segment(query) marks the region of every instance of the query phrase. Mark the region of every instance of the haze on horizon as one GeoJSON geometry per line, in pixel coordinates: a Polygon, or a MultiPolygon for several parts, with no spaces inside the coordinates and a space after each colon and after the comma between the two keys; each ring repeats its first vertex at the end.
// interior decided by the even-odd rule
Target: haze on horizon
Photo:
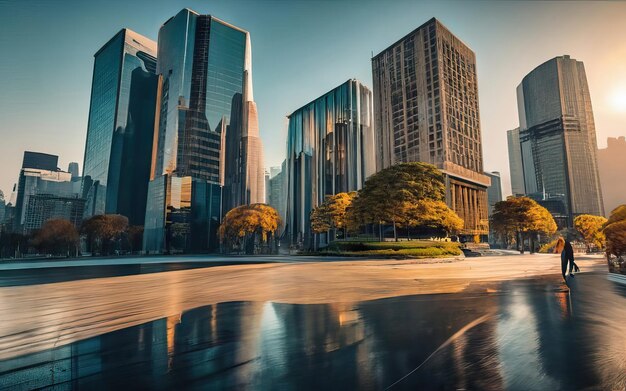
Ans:
{"type": "Polygon", "coordinates": [[[195,0],[186,2],[138,0],[128,3],[117,0],[98,3],[74,1],[68,2],[0,0],[0,159],[0,188],[8,199],[18,175],[24,149],[59,155],[62,170],[71,161],[78,161],[82,169],[93,64],[93,54],[119,30],[126,27],[156,41],[160,25],[184,7],[206,14],[210,14],[251,32],[254,87],[267,167],[280,165],[285,155],[286,115],[349,79],[355,78],[372,88],[371,55],[376,54],[432,17],[436,17],[476,52],[485,171],[501,171],[505,196],[511,193],[505,131],[519,125],[515,90],[523,77],[546,60],[565,54],[584,62],[591,94],[599,148],[606,146],[606,138],[626,135],[626,29],[626,2],[516,2],[478,1],[474,2],[354,1],[320,1],[246,0],[203,2],[195,0]]]}

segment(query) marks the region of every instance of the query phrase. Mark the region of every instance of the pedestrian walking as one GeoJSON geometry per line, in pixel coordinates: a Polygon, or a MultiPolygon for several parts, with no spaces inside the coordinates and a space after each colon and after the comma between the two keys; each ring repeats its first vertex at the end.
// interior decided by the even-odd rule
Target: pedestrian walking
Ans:
{"type": "Polygon", "coordinates": [[[574,253],[572,245],[570,241],[566,240],[562,237],[559,237],[555,246],[555,253],[560,253],[561,257],[561,265],[562,275],[565,282],[566,280],[566,273],[568,270],[568,262],[569,264],[569,276],[574,278],[573,270],[579,273],[580,269],[576,264],[574,260],[574,253]]]}

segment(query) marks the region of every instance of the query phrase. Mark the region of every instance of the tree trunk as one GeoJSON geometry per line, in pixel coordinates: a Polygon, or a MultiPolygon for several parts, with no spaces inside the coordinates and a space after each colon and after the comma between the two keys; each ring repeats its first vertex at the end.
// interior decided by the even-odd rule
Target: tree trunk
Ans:
{"type": "Polygon", "coordinates": [[[397,242],[398,242],[397,232],[395,218],[393,221],[393,225],[394,241],[397,242]]]}

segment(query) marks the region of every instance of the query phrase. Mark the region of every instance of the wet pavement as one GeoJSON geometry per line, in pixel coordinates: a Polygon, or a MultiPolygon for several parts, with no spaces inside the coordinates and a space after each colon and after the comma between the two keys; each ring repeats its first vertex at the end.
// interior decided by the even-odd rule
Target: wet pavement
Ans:
{"type": "Polygon", "coordinates": [[[230,261],[207,261],[195,262],[191,261],[179,262],[140,263],[134,264],[106,265],[67,266],[52,266],[33,268],[18,268],[0,271],[0,287],[7,287],[54,283],[87,279],[115,277],[144,274],[167,272],[181,270],[222,266],[232,266],[246,264],[258,264],[269,263],[273,261],[230,261]]]}
{"type": "Polygon", "coordinates": [[[554,275],[497,282],[469,283],[462,292],[430,295],[415,295],[346,303],[320,304],[291,304],[268,301],[236,301],[198,307],[178,314],[37,352],[0,361],[0,389],[182,389],[257,389],[261,390],[398,389],[563,390],[586,389],[626,390],[626,285],[602,272],[581,273],[570,283],[571,291],[554,275]]]}

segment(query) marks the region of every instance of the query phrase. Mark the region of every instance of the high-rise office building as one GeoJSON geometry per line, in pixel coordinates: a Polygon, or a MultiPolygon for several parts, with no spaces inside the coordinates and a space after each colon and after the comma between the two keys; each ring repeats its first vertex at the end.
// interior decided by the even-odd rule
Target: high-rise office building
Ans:
{"type": "Polygon", "coordinates": [[[322,203],[327,196],[339,193],[359,190],[368,176],[375,172],[374,140],[372,125],[372,108],[371,93],[369,89],[353,78],[290,114],[288,127],[286,169],[282,171],[286,178],[286,211],[285,228],[288,232],[292,244],[307,246],[311,245],[311,236],[309,215],[312,209],[322,203]]]}
{"type": "MultiPolygon", "coordinates": [[[[188,9],[184,9],[164,23],[159,31],[157,71],[159,78],[158,110],[153,148],[151,178],[144,230],[144,250],[149,252],[206,251],[217,248],[217,231],[222,215],[222,187],[226,170],[238,174],[237,167],[245,164],[245,177],[237,176],[238,183],[248,183],[248,172],[259,171],[260,184],[245,188],[250,200],[256,200],[259,189],[264,199],[262,164],[257,168],[252,167],[263,153],[244,138],[259,136],[256,109],[252,97],[249,33],[210,15],[200,15],[188,9]],[[230,145],[242,145],[241,149],[235,148],[228,152],[228,140],[234,140],[230,145]]],[[[242,191],[228,194],[242,195],[242,191]]]]}
{"type": "Polygon", "coordinates": [[[490,217],[493,212],[493,210],[496,203],[502,201],[502,193],[501,180],[500,173],[496,171],[492,172],[484,172],[490,178],[491,182],[490,186],[487,188],[488,204],[488,213],[490,217]]]}
{"type": "MultiPolygon", "coordinates": [[[[281,218],[284,219],[286,207],[284,190],[285,188],[285,178],[284,174],[281,170],[281,167],[271,167],[268,177],[267,194],[266,198],[269,205],[276,209],[281,218]]],[[[282,232],[282,227],[279,227],[279,233],[282,232]]]]}
{"type": "Polygon", "coordinates": [[[572,226],[575,215],[584,214],[600,215],[604,213],[597,160],[597,145],[595,128],[589,91],[583,63],[566,55],[554,58],[538,66],[523,79],[517,90],[520,127],[520,141],[524,180],[525,193],[535,198],[548,199],[562,199],[562,209],[568,218],[567,225],[572,226]]]}
{"type": "Polygon", "coordinates": [[[488,213],[486,189],[489,185],[489,178],[484,175],[477,84],[476,61],[474,52],[437,20],[433,18],[372,58],[375,117],[377,171],[398,163],[419,161],[433,164],[445,174],[447,203],[464,221],[465,225],[460,234],[465,236],[488,235],[488,213]]]}
{"type": "Polygon", "coordinates": [[[626,204],[626,177],[624,171],[626,167],[626,138],[622,136],[618,138],[608,138],[606,148],[598,150],[598,163],[605,211],[607,218],[611,211],[620,205],[626,204]]]}
{"type": "Polygon", "coordinates": [[[73,179],[77,178],[80,176],[79,173],[79,166],[77,162],[70,162],[68,166],[68,170],[67,171],[71,174],[73,179]]]}
{"type": "Polygon", "coordinates": [[[29,233],[34,229],[38,229],[47,220],[53,218],[66,218],[78,227],[82,220],[84,201],[80,196],[80,187],[72,182],[72,175],[57,168],[58,157],[54,155],[42,154],[26,151],[24,155],[23,167],[20,171],[16,192],[16,198],[12,225],[14,232],[23,233],[29,233]]]}
{"type": "Polygon", "coordinates": [[[226,129],[224,152],[224,163],[223,214],[227,213],[231,209],[241,205],[265,202],[265,185],[263,149],[259,133],[257,108],[253,98],[251,63],[251,50],[250,35],[246,32],[244,79],[243,95],[235,94],[230,122],[226,129]]]}
{"type": "Polygon", "coordinates": [[[519,137],[520,131],[519,127],[507,131],[507,138],[509,161],[511,184],[511,188],[512,194],[516,196],[525,194],[523,170],[521,152],[520,138],[519,137]]]}
{"type": "Polygon", "coordinates": [[[157,86],[156,65],[156,43],[128,29],[122,29],[94,55],[94,65],[88,126],[83,168],[83,191],[87,200],[85,213],[85,217],[98,214],[111,213],[126,215],[132,225],[142,225],[144,220],[152,150],[155,116],[157,86]]]}

